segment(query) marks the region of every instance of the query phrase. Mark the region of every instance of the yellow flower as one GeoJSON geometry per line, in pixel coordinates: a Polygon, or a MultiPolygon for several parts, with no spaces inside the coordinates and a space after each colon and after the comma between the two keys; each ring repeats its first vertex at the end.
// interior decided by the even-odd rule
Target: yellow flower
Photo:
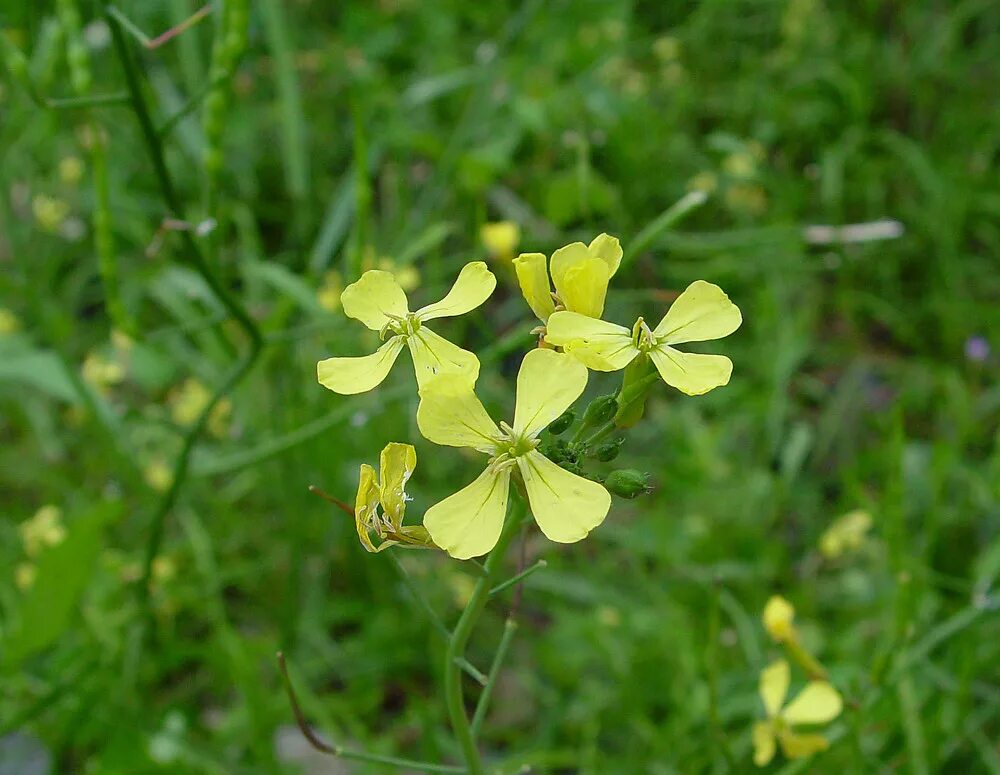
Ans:
{"type": "Polygon", "coordinates": [[[424,547],[433,546],[424,527],[402,525],[406,506],[405,486],[416,465],[416,454],[413,445],[398,443],[389,443],[380,454],[380,481],[371,465],[362,464],[354,511],[357,531],[362,544],[368,552],[378,552],[396,544],[424,547]],[[371,539],[373,532],[382,542],[376,548],[371,539]]]}
{"type": "Polygon", "coordinates": [[[609,280],[618,269],[623,253],[618,239],[602,233],[588,245],[577,242],[556,250],[547,265],[546,257],[539,253],[520,254],[514,261],[517,277],[524,297],[535,315],[544,323],[558,309],[563,309],[598,319],[602,314],[609,280]],[[550,288],[549,272],[555,289],[556,300],[550,288]]]}
{"type": "Polygon", "coordinates": [[[676,300],[656,328],[650,330],[641,317],[631,329],[569,311],[556,312],[549,318],[545,339],[548,344],[562,347],[590,368],[599,371],[616,371],[624,368],[639,356],[647,354],[666,383],[689,395],[699,395],[729,383],[733,363],[725,356],[681,352],[671,345],[723,338],[738,329],[742,321],[740,310],[717,285],[699,280],[691,284],[676,300]]]}
{"type": "Polygon", "coordinates": [[[433,541],[459,560],[485,554],[497,543],[506,514],[511,476],[516,473],[522,479],[532,513],[542,532],[552,541],[569,543],[581,540],[604,519],[610,507],[610,495],[603,486],[559,467],[536,450],[539,434],[583,393],[588,377],[587,369],[569,356],[546,349],[534,349],[523,358],[518,377],[513,425],[494,423],[468,383],[444,376],[421,391],[416,423],[423,436],[436,444],[474,449],[491,456],[485,470],[471,484],[428,509],[423,519],[433,541]]]}
{"type": "Polygon", "coordinates": [[[325,273],[322,284],[317,291],[317,299],[321,307],[331,312],[335,312],[340,306],[340,297],[343,290],[343,284],[341,276],[339,272],[333,270],[325,273]]]}
{"type": "Polygon", "coordinates": [[[31,557],[37,556],[44,548],[58,545],[66,538],[66,530],[62,523],[62,514],[60,509],[53,505],[45,505],[38,510],[33,517],[23,522],[19,527],[20,536],[27,555],[31,557]]]}
{"type": "Polygon", "coordinates": [[[819,542],[820,552],[828,559],[836,559],[845,554],[856,551],[863,545],[866,536],[872,525],[872,519],[869,513],[863,510],[854,510],[842,516],[833,522],[821,536],[819,542]]]}
{"type": "Polygon", "coordinates": [[[173,482],[173,469],[161,458],[156,458],[149,463],[145,468],[143,472],[143,477],[146,483],[153,489],[159,492],[164,492],[170,488],[173,482]]]}
{"type": "MultiPolygon", "coordinates": [[[[188,378],[176,389],[172,391],[168,400],[171,407],[171,415],[174,422],[181,426],[191,426],[211,400],[212,393],[205,385],[195,378],[188,378]]],[[[227,398],[222,398],[215,405],[210,413],[207,426],[210,433],[218,438],[225,437],[232,409],[231,401],[227,398]]]]}
{"type": "Polygon", "coordinates": [[[26,591],[33,586],[37,576],[37,567],[31,563],[25,562],[18,564],[15,570],[15,585],[22,591],[26,591]]]}
{"type": "Polygon", "coordinates": [[[78,157],[73,156],[67,156],[60,160],[58,168],[60,178],[62,182],[69,186],[73,186],[80,182],[85,170],[84,162],[78,157]]]}
{"type": "Polygon", "coordinates": [[[385,379],[404,345],[409,348],[414,364],[418,387],[423,387],[429,379],[442,373],[460,377],[471,386],[478,379],[479,363],[475,355],[442,338],[423,324],[428,320],[464,314],[479,306],[489,297],[496,285],[496,278],[487,268],[485,262],[468,263],[461,271],[452,288],[443,299],[413,312],[408,311],[406,295],[391,273],[380,270],[370,270],[344,290],[341,300],[345,314],[360,321],[371,330],[379,331],[382,338],[389,337],[375,353],[360,357],[333,357],[316,364],[319,383],[339,394],[357,394],[373,389],[385,379]]]}
{"type": "Polygon", "coordinates": [[[760,677],[759,691],[767,716],[767,720],[755,723],[752,732],[754,752],[754,764],[764,766],[772,760],[778,742],[787,758],[792,759],[805,757],[826,749],[829,744],[825,737],[816,733],[800,733],[793,730],[795,726],[823,724],[833,720],[841,713],[843,704],[841,697],[835,688],[826,681],[810,681],[789,704],[785,705],[790,681],[790,667],[784,659],[773,663],[763,670],[760,677]]]}
{"type": "Polygon", "coordinates": [[[780,643],[796,639],[796,634],[793,623],[795,613],[792,605],[783,597],[774,594],[766,603],[762,617],[765,629],[776,643],[780,643]]]}
{"type": "Polygon", "coordinates": [[[17,332],[20,328],[20,319],[12,312],[5,308],[0,308],[0,335],[7,335],[17,332]]]}
{"type": "Polygon", "coordinates": [[[487,223],[482,226],[480,233],[481,241],[492,256],[508,260],[512,259],[520,239],[520,226],[514,221],[501,221],[499,222],[487,223]]]}
{"type": "Polygon", "coordinates": [[[688,181],[686,187],[688,191],[700,191],[706,194],[711,194],[718,188],[718,177],[714,172],[706,170],[698,173],[688,181]]]}
{"type": "Polygon", "coordinates": [[[45,232],[57,233],[70,212],[69,204],[59,199],[53,198],[43,194],[37,194],[32,201],[32,211],[37,223],[45,232]]]}
{"type": "Polygon", "coordinates": [[[121,364],[98,352],[94,351],[87,355],[82,366],[82,375],[85,380],[99,390],[104,391],[113,386],[122,382],[125,378],[125,369],[121,364]]]}

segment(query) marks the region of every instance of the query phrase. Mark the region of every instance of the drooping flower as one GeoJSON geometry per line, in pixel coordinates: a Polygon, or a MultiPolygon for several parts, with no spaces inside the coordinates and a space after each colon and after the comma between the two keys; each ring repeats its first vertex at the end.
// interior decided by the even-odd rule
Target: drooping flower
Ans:
{"type": "Polygon", "coordinates": [[[754,764],[764,766],[771,761],[779,743],[785,756],[790,759],[802,758],[824,750],[829,747],[829,741],[821,734],[795,731],[797,726],[825,724],[837,717],[842,711],[843,701],[836,689],[828,681],[811,680],[791,702],[785,705],[790,681],[790,669],[787,660],[777,660],[760,673],[759,692],[768,720],[755,723],[752,732],[754,752],[754,764]]]}
{"type": "Polygon", "coordinates": [[[491,550],[499,538],[505,517],[512,474],[521,476],[532,513],[542,532],[553,542],[568,543],[580,540],[603,521],[610,507],[610,495],[603,486],[565,470],[537,451],[539,434],[581,395],[587,383],[587,369],[569,356],[546,349],[535,349],[526,355],[519,370],[513,425],[493,422],[469,384],[447,377],[436,380],[422,390],[417,415],[418,429],[428,440],[441,445],[475,449],[491,456],[483,473],[469,485],[428,509],[423,521],[433,541],[459,560],[481,555],[491,550]]]}
{"type": "Polygon", "coordinates": [[[357,357],[332,357],[316,364],[319,383],[339,394],[357,394],[373,389],[385,379],[404,345],[409,348],[414,364],[418,386],[423,386],[429,379],[442,374],[449,374],[473,385],[478,376],[479,362],[475,355],[453,344],[430,330],[424,323],[429,320],[464,314],[479,306],[489,297],[496,285],[496,278],[487,268],[485,262],[468,263],[461,271],[452,288],[443,299],[413,312],[409,311],[405,294],[391,273],[380,270],[369,270],[343,291],[341,301],[345,314],[360,321],[370,329],[379,332],[384,344],[372,355],[357,357]]]}
{"type": "Polygon", "coordinates": [[[545,324],[557,309],[568,310],[588,317],[599,318],[603,312],[608,283],[618,269],[623,253],[618,239],[602,232],[588,245],[576,242],[556,250],[549,261],[540,253],[521,254],[513,262],[524,298],[536,316],[545,324]],[[551,273],[552,287],[548,280],[551,273]],[[552,285],[555,291],[553,299],[552,285]]]}
{"type": "Polygon", "coordinates": [[[740,310],[717,285],[699,280],[691,284],[675,301],[656,328],[651,330],[641,317],[631,329],[570,311],[555,312],[548,320],[545,341],[552,345],[559,346],[592,369],[600,371],[616,371],[624,368],[635,359],[644,355],[649,357],[666,383],[689,395],[700,395],[729,382],[733,364],[726,356],[683,352],[675,349],[674,345],[723,338],[738,329],[742,321],[740,310]]]}
{"type": "Polygon", "coordinates": [[[835,520],[823,533],[819,540],[819,548],[824,557],[830,560],[836,559],[847,553],[854,552],[861,548],[872,525],[872,517],[866,510],[853,510],[835,520]]]}
{"type": "Polygon", "coordinates": [[[392,442],[381,451],[379,477],[370,465],[362,463],[354,511],[357,531],[362,544],[368,552],[379,552],[393,545],[427,547],[432,545],[426,529],[420,526],[406,526],[402,524],[406,507],[405,485],[414,471],[416,463],[416,454],[413,445],[392,442]],[[381,541],[377,546],[372,541],[372,533],[381,541]]]}

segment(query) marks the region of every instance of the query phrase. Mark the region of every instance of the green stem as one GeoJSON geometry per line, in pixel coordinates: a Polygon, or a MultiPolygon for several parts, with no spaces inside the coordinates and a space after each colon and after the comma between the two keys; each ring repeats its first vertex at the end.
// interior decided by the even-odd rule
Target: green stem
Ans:
{"type": "Polygon", "coordinates": [[[626,265],[649,246],[655,238],[689,214],[707,201],[707,195],[700,191],[692,191],[684,196],[643,228],[631,241],[621,263],[622,266],[626,265]]]}
{"type": "Polygon", "coordinates": [[[489,593],[492,596],[498,594],[522,581],[535,572],[547,566],[547,562],[542,558],[531,566],[492,588],[489,593]]]}
{"type": "Polygon", "coordinates": [[[525,511],[521,500],[516,500],[497,543],[485,562],[486,574],[478,580],[471,596],[454,629],[446,651],[444,670],[444,694],[451,724],[462,751],[470,775],[481,775],[485,772],[468,717],[465,711],[461,681],[461,671],[456,660],[464,658],[464,650],[474,627],[488,600],[494,577],[512,540],[517,533],[525,511]]]}
{"type": "Polygon", "coordinates": [[[476,706],[471,725],[471,732],[474,739],[478,738],[480,730],[486,714],[494,687],[507,652],[517,628],[517,622],[512,618],[508,618],[505,623],[505,628],[488,674],[486,682],[476,706]]]}
{"type": "Polygon", "coordinates": [[[600,427],[594,434],[587,438],[584,443],[588,446],[590,446],[602,440],[617,430],[614,420],[610,420],[600,427]]]}

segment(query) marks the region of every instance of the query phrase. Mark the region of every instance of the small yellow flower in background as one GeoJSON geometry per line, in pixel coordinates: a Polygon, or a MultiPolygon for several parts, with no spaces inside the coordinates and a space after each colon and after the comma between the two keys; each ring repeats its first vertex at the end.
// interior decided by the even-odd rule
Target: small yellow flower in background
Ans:
{"type": "Polygon", "coordinates": [[[362,463],[354,511],[357,531],[362,544],[368,552],[378,552],[396,544],[413,547],[433,547],[426,529],[420,526],[406,526],[402,524],[406,507],[405,486],[416,466],[416,452],[412,445],[392,442],[381,451],[379,477],[370,465],[362,463]],[[371,539],[373,532],[382,542],[376,547],[371,539]]]}
{"type": "Polygon", "coordinates": [[[322,283],[317,291],[317,300],[321,307],[328,311],[333,312],[337,311],[340,307],[340,297],[344,289],[342,278],[339,272],[332,270],[325,273],[323,279],[322,283]]]}
{"type": "Polygon", "coordinates": [[[173,469],[161,458],[156,458],[147,464],[143,471],[143,477],[146,483],[153,489],[159,492],[164,492],[169,489],[173,482],[173,469]]]}
{"type": "MultiPolygon", "coordinates": [[[[177,388],[173,390],[168,398],[168,402],[171,408],[171,417],[176,424],[185,427],[193,424],[210,401],[212,393],[205,385],[195,378],[188,378],[177,388]]],[[[213,436],[220,438],[226,435],[233,405],[228,397],[224,397],[213,407],[208,420],[208,430],[213,436]]]]}
{"type": "Polygon", "coordinates": [[[520,239],[520,226],[514,221],[501,221],[483,224],[480,233],[481,241],[492,256],[508,261],[512,260],[520,239]]]}
{"type": "Polygon", "coordinates": [[[712,194],[718,187],[718,177],[714,172],[708,171],[703,171],[698,173],[689,180],[686,186],[688,191],[700,191],[706,194],[712,194]]]}
{"type": "Polygon", "coordinates": [[[365,250],[361,265],[362,271],[379,270],[392,274],[396,281],[403,290],[407,292],[414,290],[420,284],[420,273],[412,264],[400,265],[390,257],[377,257],[373,247],[369,246],[365,250]]]}
{"type": "Polygon", "coordinates": [[[29,562],[24,562],[18,564],[15,570],[15,584],[22,592],[28,590],[34,585],[37,575],[37,567],[33,564],[29,562]]]}
{"type": "Polygon", "coordinates": [[[618,239],[602,232],[588,245],[577,242],[556,250],[549,261],[540,253],[521,254],[514,261],[516,273],[524,298],[536,316],[545,324],[557,308],[563,309],[598,319],[603,312],[608,283],[619,267],[623,253],[618,239]],[[550,272],[557,299],[553,299],[549,278],[550,272]]]}
{"type": "Polygon", "coordinates": [[[37,223],[42,230],[52,233],[58,233],[70,212],[69,204],[59,199],[42,194],[37,194],[32,201],[32,213],[37,223]]]}
{"type": "Polygon", "coordinates": [[[783,597],[774,594],[767,602],[762,616],[765,629],[773,640],[777,643],[781,643],[797,638],[793,623],[795,613],[793,606],[783,597]]]}
{"type": "Polygon", "coordinates": [[[670,62],[679,58],[681,53],[681,43],[676,37],[665,35],[657,38],[653,43],[652,49],[656,57],[663,62],[670,62]]]}
{"type": "Polygon", "coordinates": [[[8,309],[4,308],[0,308],[0,335],[6,335],[14,333],[21,329],[21,325],[19,318],[12,312],[8,309]]]}
{"type": "Polygon", "coordinates": [[[98,351],[93,351],[86,356],[82,368],[82,375],[85,380],[100,391],[105,392],[125,379],[126,374],[125,369],[121,364],[98,351]]]}
{"type": "Polygon", "coordinates": [[[477,450],[491,456],[483,473],[468,486],[431,507],[424,515],[424,524],[434,542],[455,558],[466,559],[487,553],[494,547],[500,535],[507,510],[511,476],[516,468],[523,481],[532,513],[542,532],[553,542],[568,543],[579,541],[603,521],[610,508],[610,494],[602,485],[572,473],[555,464],[536,450],[539,434],[583,393],[589,376],[585,367],[573,358],[549,349],[534,349],[524,357],[518,374],[513,426],[494,423],[468,383],[448,377],[440,378],[421,391],[416,423],[423,436],[436,444],[477,450]]]}
{"type": "Polygon", "coordinates": [[[778,660],[762,671],[759,684],[759,692],[768,720],[755,723],[752,732],[754,752],[753,761],[758,766],[764,766],[772,760],[778,743],[787,758],[792,759],[805,757],[824,750],[830,745],[823,735],[816,733],[802,733],[795,731],[795,727],[803,725],[816,725],[828,723],[841,713],[843,705],[841,696],[831,684],[825,681],[810,681],[791,702],[785,705],[790,682],[790,669],[787,660],[778,660]]]}
{"type": "Polygon", "coordinates": [[[75,186],[82,178],[85,171],[85,166],[83,162],[79,157],[73,156],[67,156],[60,160],[58,170],[61,181],[68,186],[75,186]]]}
{"type": "Polygon", "coordinates": [[[729,383],[733,365],[729,358],[719,355],[688,353],[677,350],[671,345],[718,339],[733,333],[742,323],[741,311],[717,285],[699,280],[691,284],[676,300],[655,329],[650,330],[641,317],[631,329],[569,311],[556,312],[549,317],[545,342],[562,348],[590,368],[599,371],[616,371],[624,368],[640,355],[648,355],[665,382],[688,395],[699,395],[729,383]]]}
{"type": "Polygon", "coordinates": [[[58,507],[50,504],[42,507],[29,519],[20,524],[19,531],[26,554],[30,557],[35,557],[45,548],[55,546],[62,542],[66,536],[66,531],[62,521],[62,512],[58,507]]]}
{"type": "Polygon", "coordinates": [[[135,343],[131,336],[124,332],[117,329],[113,329],[110,336],[113,347],[117,355],[124,357],[128,355],[134,347],[135,343]]]}
{"type": "Polygon", "coordinates": [[[162,584],[166,583],[174,579],[177,573],[177,567],[174,559],[165,555],[160,555],[154,558],[151,569],[152,578],[154,582],[162,584]]]}
{"type": "Polygon", "coordinates": [[[342,394],[357,394],[373,389],[385,379],[405,344],[410,350],[419,388],[436,375],[449,374],[473,385],[478,377],[479,362],[475,355],[453,344],[430,330],[424,323],[429,320],[465,314],[484,303],[496,287],[496,279],[483,261],[468,263],[461,271],[453,286],[443,299],[412,312],[408,310],[406,295],[393,275],[383,270],[370,270],[344,290],[341,299],[345,315],[360,321],[371,330],[379,331],[384,343],[374,354],[358,357],[333,357],[317,363],[318,382],[330,390],[342,394]]]}
{"type": "Polygon", "coordinates": [[[861,510],[854,510],[838,518],[824,531],[819,540],[819,548],[824,557],[829,560],[837,559],[846,554],[854,552],[861,548],[873,523],[871,515],[867,511],[861,510]]]}
{"type": "Polygon", "coordinates": [[[757,166],[755,157],[749,151],[741,151],[729,155],[723,161],[723,170],[732,177],[742,179],[752,178],[757,173],[757,166]]]}

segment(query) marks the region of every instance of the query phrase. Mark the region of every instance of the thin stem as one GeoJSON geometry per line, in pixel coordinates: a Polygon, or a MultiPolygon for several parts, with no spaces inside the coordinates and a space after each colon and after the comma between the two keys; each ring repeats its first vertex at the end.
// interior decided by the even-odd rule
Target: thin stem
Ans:
{"type": "Polygon", "coordinates": [[[525,510],[520,500],[515,500],[515,505],[505,524],[497,543],[487,558],[485,565],[486,574],[478,580],[471,596],[454,629],[446,651],[444,681],[444,694],[452,728],[461,748],[470,775],[483,775],[485,771],[465,709],[461,681],[461,672],[455,660],[464,657],[464,650],[473,629],[487,602],[495,573],[502,562],[510,543],[518,531],[525,510]]]}
{"type": "Polygon", "coordinates": [[[283,682],[297,726],[305,738],[313,748],[323,753],[345,759],[386,765],[425,772],[440,773],[465,773],[463,768],[450,765],[441,765],[425,762],[344,749],[338,745],[325,742],[310,727],[300,705],[289,675],[285,658],[283,652],[277,652],[277,658],[283,682]]]}
{"type": "Polygon", "coordinates": [[[612,433],[617,429],[614,420],[610,420],[600,427],[596,432],[586,439],[585,445],[590,446],[602,440],[612,433]]]}
{"type": "Polygon", "coordinates": [[[506,621],[503,633],[488,674],[486,683],[478,700],[471,724],[471,732],[474,739],[478,738],[489,704],[496,681],[518,625],[514,619],[509,617],[506,621]]]}
{"type": "Polygon", "coordinates": [[[545,568],[547,564],[546,560],[540,559],[531,566],[492,588],[489,592],[490,597],[496,595],[517,584],[538,570],[545,568]]]}
{"type": "Polygon", "coordinates": [[[621,263],[623,266],[629,263],[652,243],[654,239],[707,201],[707,195],[701,191],[691,191],[645,226],[631,241],[621,263]]]}
{"type": "Polygon", "coordinates": [[[112,94],[57,98],[45,98],[44,103],[47,108],[59,110],[79,109],[104,106],[127,105],[130,100],[127,93],[113,93],[112,94]]]}

